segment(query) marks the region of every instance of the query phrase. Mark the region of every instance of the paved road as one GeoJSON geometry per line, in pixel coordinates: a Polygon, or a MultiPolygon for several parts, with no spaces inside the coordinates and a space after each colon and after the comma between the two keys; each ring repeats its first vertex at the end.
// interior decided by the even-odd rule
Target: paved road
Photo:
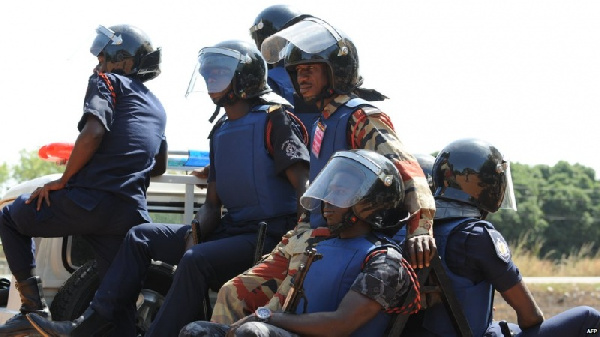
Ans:
{"type": "Polygon", "coordinates": [[[600,284],[600,277],[523,277],[526,284],[547,284],[545,283],[552,284],[552,283],[556,284],[563,283],[561,284],[570,283],[577,283],[596,284],[600,284]]]}

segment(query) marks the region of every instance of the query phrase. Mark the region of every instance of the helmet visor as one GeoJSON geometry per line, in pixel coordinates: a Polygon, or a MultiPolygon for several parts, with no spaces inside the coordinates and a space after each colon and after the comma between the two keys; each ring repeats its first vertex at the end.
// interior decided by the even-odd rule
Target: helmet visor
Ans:
{"type": "Polygon", "coordinates": [[[303,20],[265,39],[261,46],[261,52],[268,63],[276,63],[285,58],[286,46],[291,44],[297,47],[306,53],[312,54],[320,52],[335,44],[341,39],[341,35],[334,28],[324,21],[316,18],[311,17],[303,20]]]}
{"type": "Polygon", "coordinates": [[[116,35],[116,33],[110,29],[100,25],[96,30],[97,35],[93,42],[91,48],[90,46],[90,51],[93,55],[97,57],[104,49],[109,43],[115,45],[120,45],[123,41],[120,35],[116,35]]]}
{"type": "Polygon", "coordinates": [[[192,92],[197,91],[212,93],[216,93],[221,92],[227,88],[231,82],[234,76],[239,63],[248,63],[252,61],[248,55],[243,55],[237,51],[229,49],[212,47],[204,48],[199,52],[198,61],[187,90],[186,97],[192,92]],[[198,88],[197,84],[199,75],[203,77],[205,86],[198,88]]]}
{"type": "Polygon", "coordinates": [[[319,206],[322,202],[326,202],[340,208],[348,208],[356,204],[365,197],[382,174],[383,170],[374,163],[363,157],[350,152],[334,155],[323,169],[317,176],[300,200],[302,206],[308,210],[313,210],[319,206]]]}
{"type": "Polygon", "coordinates": [[[507,161],[502,164],[501,163],[502,169],[505,173],[506,181],[506,186],[502,203],[500,208],[505,209],[510,209],[517,212],[516,198],[515,197],[512,178],[510,168],[510,162],[507,161]]]}

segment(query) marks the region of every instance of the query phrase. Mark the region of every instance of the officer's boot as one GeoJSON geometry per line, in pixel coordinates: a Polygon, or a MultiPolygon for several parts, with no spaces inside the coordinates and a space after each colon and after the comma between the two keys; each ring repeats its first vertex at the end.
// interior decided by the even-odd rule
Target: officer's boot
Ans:
{"type": "Polygon", "coordinates": [[[112,330],[114,326],[113,323],[96,312],[92,308],[88,307],[81,317],[73,321],[51,321],[46,317],[33,313],[28,314],[27,317],[33,326],[44,336],[63,337],[63,336],[86,337],[99,337],[108,335],[112,330]]]}
{"type": "Polygon", "coordinates": [[[26,316],[29,313],[35,313],[42,317],[49,317],[49,312],[44,299],[40,278],[36,276],[27,279],[21,282],[17,282],[16,286],[20,294],[22,304],[20,309],[20,313],[7,320],[4,325],[0,325],[0,336],[23,336],[31,334],[37,335],[36,329],[31,325],[26,316]]]}

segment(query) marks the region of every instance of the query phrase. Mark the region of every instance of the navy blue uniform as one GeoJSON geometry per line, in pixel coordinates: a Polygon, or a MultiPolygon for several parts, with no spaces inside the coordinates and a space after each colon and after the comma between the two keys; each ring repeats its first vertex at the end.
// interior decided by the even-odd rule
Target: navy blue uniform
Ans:
{"type": "Polygon", "coordinates": [[[2,210],[0,218],[0,235],[9,266],[13,274],[29,270],[35,267],[34,245],[32,237],[61,237],[80,233],[92,244],[97,258],[100,276],[104,275],[119,247],[125,234],[133,226],[150,220],[146,205],[146,189],[149,183],[149,173],[155,164],[155,159],[165,132],[166,114],[159,100],[138,80],[114,74],[105,74],[115,93],[114,101],[106,81],[96,74],[90,77],[84,103],[84,113],[77,127],[81,132],[89,115],[95,116],[102,124],[106,131],[99,147],[87,164],[69,180],[64,189],[50,192],[51,207],[43,202],[40,211],[36,211],[36,203],[25,204],[30,194],[20,196],[15,202],[2,210]]]}
{"type": "Polygon", "coordinates": [[[257,106],[241,119],[220,121],[212,132],[210,148],[210,171],[209,182],[215,182],[218,196],[228,211],[214,232],[203,242],[186,251],[184,245],[190,226],[170,224],[144,224],[135,227],[129,231],[117,256],[91,305],[96,312],[116,322],[119,335],[134,335],[133,317],[135,301],[151,259],[158,260],[178,266],[171,289],[146,336],[165,336],[176,335],[181,327],[190,322],[199,319],[207,319],[204,306],[209,305],[205,300],[209,289],[218,289],[223,283],[253,265],[258,223],[264,220],[267,224],[267,235],[265,239],[264,252],[270,251],[279,241],[282,235],[296,224],[297,210],[295,190],[286,178],[285,169],[297,162],[308,162],[308,151],[304,143],[291,129],[290,116],[280,109],[269,113],[264,113],[270,106],[257,106]],[[270,138],[273,152],[267,151],[267,119],[272,122],[270,138]]]}
{"type": "MultiPolygon", "coordinates": [[[[434,235],[440,256],[453,286],[454,291],[467,317],[474,336],[503,336],[499,323],[492,320],[494,289],[501,293],[511,288],[521,281],[522,277],[512,260],[506,241],[491,223],[474,218],[436,219],[434,225],[434,235]]],[[[586,329],[597,327],[600,322],[598,311],[588,307],[577,307],[546,320],[540,325],[523,331],[515,324],[509,324],[512,331],[518,336],[583,336],[586,329]]],[[[437,305],[411,316],[402,336],[455,336],[456,334],[444,306],[437,305]]],[[[401,240],[405,234],[402,229],[395,238],[401,240]]]]}

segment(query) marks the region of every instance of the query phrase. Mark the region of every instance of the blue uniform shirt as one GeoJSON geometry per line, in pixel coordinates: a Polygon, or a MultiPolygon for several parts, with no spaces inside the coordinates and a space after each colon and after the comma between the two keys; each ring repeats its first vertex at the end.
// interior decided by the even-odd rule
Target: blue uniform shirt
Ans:
{"type": "Polygon", "coordinates": [[[509,255],[508,259],[500,252],[502,248],[495,248],[499,245],[503,245],[506,241],[498,231],[489,229],[479,226],[475,226],[467,230],[463,228],[457,230],[450,234],[447,245],[445,258],[448,268],[455,273],[471,280],[476,284],[484,280],[492,284],[495,289],[500,292],[504,292],[521,281],[521,274],[509,255]],[[464,246],[460,243],[464,241],[464,246]]]}
{"type": "Polygon", "coordinates": [[[154,165],[161,142],[165,138],[166,114],[161,103],[141,81],[120,75],[106,73],[116,96],[114,100],[107,82],[97,74],[92,75],[89,80],[84,102],[84,112],[77,129],[82,130],[89,115],[95,116],[102,124],[106,130],[99,148],[87,164],[68,182],[67,187],[80,187],[71,198],[82,207],[92,209],[105,192],[113,193],[128,201],[139,204],[139,209],[146,211],[146,190],[149,183],[149,173],[154,165]]]}

